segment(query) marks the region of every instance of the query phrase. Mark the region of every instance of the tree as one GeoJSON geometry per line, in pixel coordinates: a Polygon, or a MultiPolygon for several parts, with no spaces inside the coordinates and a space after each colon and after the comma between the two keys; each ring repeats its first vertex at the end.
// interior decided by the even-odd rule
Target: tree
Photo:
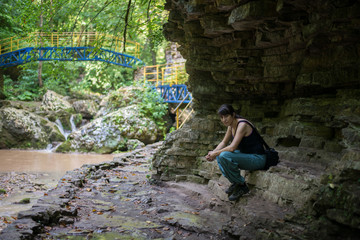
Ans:
{"type": "MultiPolygon", "coordinates": [[[[38,81],[39,87],[43,87],[42,76],[42,61],[39,61],[38,66],[38,81]]],[[[43,26],[43,14],[41,11],[40,18],[40,24],[39,22],[40,31],[40,33],[43,26]]],[[[42,10],[43,0],[41,0],[40,3],[41,8],[42,10]]],[[[42,51],[40,51],[40,54],[42,54],[42,51]]]]}
{"type": "Polygon", "coordinates": [[[4,70],[0,69],[0,99],[5,99],[4,88],[4,80],[3,71],[4,70]]]}
{"type": "MultiPolygon", "coordinates": [[[[144,46],[140,57],[145,63],[152,64],[156,64],[158,60],[165,61],[159,53],[164,41],[162,34],[162,25],[166,22],[167,14],[164,10],[165,0],[98,0],[96,1],[88,0],[3,0],[0,3],[0,39],[15,36],[26,36],[32,32],[42,32],[46,34],[53,32],[102,32],[122,38],[125,40],[132,40],[140,43],[144,46]]],[[[105,64],[99,64],[100,68],[96,67],[86,68],[94,63],[54,62],[40,62],[38,65],[34,64],[27,64],[23,65],[19,68],[22,73],[20,78],[29,81],[37,82],[37,89],[33,89],[33,92],[40,91],[42,87],[46,88],[53,87],[57,88],[62,85],[59,81],[68,84],[79,77],[63,73],[59,73],[60,69],[70,69],[75,72],[75,68],[66,67],[68,63],[79,69],[75,74],[80,74],[80,69],[97,69],[97,71],[90,71],[94,74],[101,73],[97,76],[102,78],[101,83],[92,81],[86,84],[91,89],[97,89],[103,91],[107,91],[111,88],[121,86],[121,81],[128,81],[123,77],[131,75],[128,70],[105,64]],[[59,67],[59,71],[55,69],[59,67]]],[[[0,81],[0,88],[3,84],[0,81]]],[[[94,79],[94,75],[89,77],[94,79]]],[[[24,85],[22,89],[26,89],[24,85]]]]}

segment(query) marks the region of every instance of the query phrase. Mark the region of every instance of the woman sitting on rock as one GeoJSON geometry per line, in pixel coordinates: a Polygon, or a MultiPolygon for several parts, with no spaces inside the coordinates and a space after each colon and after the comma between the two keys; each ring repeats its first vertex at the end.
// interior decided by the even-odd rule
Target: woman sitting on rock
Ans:
{"type": "Polygon", "coordinates": [[[207,161],[212,161],[216,158],[220,169],[222,173],[231,183],[230,187],[225,191],[229,196],[229,201],[236,201],[243,195],[249,192],[249,188],[248,188],[244,178],[240,173],[240,169],[247,170],[259,170],[264,168],[266,160],[264,153],[264,150],[261,138],[253,128],[252,124],[240,116],[236,114],[232,106],[227,104],[223,104],[218,111],[221,121],[227,128],[226,134],[223,139],[214,150],[209,152],[206,157],[207,161]]]}

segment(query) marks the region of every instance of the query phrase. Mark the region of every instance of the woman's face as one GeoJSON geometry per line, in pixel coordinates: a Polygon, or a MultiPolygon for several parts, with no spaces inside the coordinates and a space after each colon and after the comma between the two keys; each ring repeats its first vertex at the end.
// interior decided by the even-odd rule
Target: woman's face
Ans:
{"type": "Polygon", "coordinates": [[[230,126],[234,119],[234,116],[230,114],[226,114],[228,115],[220,115],[221,121],[225,126],[230,126]]]}

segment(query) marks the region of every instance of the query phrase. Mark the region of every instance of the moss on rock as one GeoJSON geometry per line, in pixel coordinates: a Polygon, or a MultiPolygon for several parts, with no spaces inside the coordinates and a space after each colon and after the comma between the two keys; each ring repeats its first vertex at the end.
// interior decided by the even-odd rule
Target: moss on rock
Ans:
{"type": "Polygon", "coordinates": [[[59,146],[57,147],[56,152],[64,153],[69,152],[73,150],[71,147],[71,144],[69,140],[68,140],[64,142],[59,146]]]}
{"type": "Polygon", "coordinates": [[[46,119],[25,110],[10,107],[8,108],[0,108],[0,147],[13,148],[23,148],[44,149],[52,140],[63,141],[64,137],[60,133],[55,125],[46,119]]]}

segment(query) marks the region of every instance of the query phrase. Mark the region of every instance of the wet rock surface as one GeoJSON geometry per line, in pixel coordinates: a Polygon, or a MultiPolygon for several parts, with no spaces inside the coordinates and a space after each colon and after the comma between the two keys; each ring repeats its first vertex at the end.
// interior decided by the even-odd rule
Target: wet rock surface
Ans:
{"type": "Polygon", "coordinates": [[[141,116],[139,107],[132,105],[120,109],[114,112],[107,114],[106,116],[100,117],[83,126],[76,131],[69,135],[69,139],[57,148],[57,152],[66,152],[71,151],[86,152],[109,153],[119,150],[123,151],[127,149],[127,139],[136,139],[143,142],[150,143],[154,143],[160,133],[159,128],[154,121],[149,118],[143,117],[141,116]]]}
{"type": "MultiPolygon", "coordinates": [[[[155,179],[156,175],[152,175],[152,159],[162,143],[155,143],[133,151],[116,155],[112,161],[99,164],[87,164],[76,170],[67,172],[58,182],[57,186],[48,191],[43,191],[41,197],[36,201],[31,201],[32,207],[22,211],[16,216],[5,218],[7,227],[0,232],[0,239],[201,239],[240,239],[244,240],[257,239],[313,239],[307,232],[309,225],[307,219],[295,217],[293,208],[284,202],[281,206],[277,203],[268,200],[259,189],[250,184],[250,193],[245,195],[236,202],[229,202],[224,191],[230,184],[222,177],[217,181],[210,180],[207,184],[195,183],[195,179],[182,178],[179,174],[176,181],[161,181],[155,179]],[[189,180],[184,183],[183,179],[189,180]]],[[[320,223],[310,226],[329,234],[337,232],[336,225],[330,222],[320,223]],[[325,223],[329,228],[323,229],[325,223]]],[[[356,234],[349,233],[350,239],[356,239],[356,234]]],[[[17,182],[23,177],[20,173],[17,177],[17,182]]],[[[329,203],[324,200],[319,207],[329,203]]],[[[11,188],[5,188],[11,194],[11,188]]],[[[29,180],[30,186],[35,185],[29,180]]],[[[329,212],[329,216],[335,213],[329,212]]]]}
{"type": "Polygon", "coordinates": [[[123,239],[221,239],[222,233],[222,226],[230,219],[228,214],[222,211],[218,203],[219,199],[214,198],[207,190],[205,185],[200,185],[191,183],[159,182],[150,178],[150,162],[160,143],[157,143],[114,158],[114,161],[101,164],[85,165],[81,168],[67,173],[59,181],[57,187],[44,194],[30,210],[19,213],[17,219],[0,233],[0,239],[60,239],[88,239],[92,237],[96,239],[113,239],[117,237],[123,239]]]}
{"type": "Polygon", "coordinates": [[[36,203],[37,199],[41,197],[51,188],[56,186],[56,180],[52,178],[46,173],[41,174],[25,173],[19,173],[12,172],[8,173],[0,173],[0,207],[1,211],[0,218],[0,231],[1,231],[17,219],[17,213],[20,211],[24,211],[29,209],[36,203]]]}
{"type": "Polygon", "coordinates": [[[69,102],[65,100],[63,96],[60,95],[53,91],[49,90],[48,90],[43,97],[42,106],[43,109],[47,111],[57,111],[62,110],[68,112],[74,112],[74,108],[73,107],[69,102]]]}
{"type": "Polygon", "coordinates": [[[145,144],[150,144],[162,138],[164,133],[159,124],[145,111],[152,111],[141,105],[142,99],[147,93],[147,88],[130,86],[121,88],[110,93],[106,96],[98,96],[98,99],[79,99],[61,95],[49,90],[43,95],[42,102],[0,101],[0,149],[14,148],[25,149],[45,149],[51,147],[52,151],[63,152],[84,152],[109,153],[132,150],[141,147],[145,144]]]}
{"type": "Polygon", "coordinates": [[[56,127],[55,124],[42,117],[39,116],[26,110],[13,108],[14,107],[4,107],[0,109],[0,148],[6,148],[17,147],[26,149],[27,148],[45,148],[50,140],[53,141],[62,141],[64,138],[56,127]]]}

